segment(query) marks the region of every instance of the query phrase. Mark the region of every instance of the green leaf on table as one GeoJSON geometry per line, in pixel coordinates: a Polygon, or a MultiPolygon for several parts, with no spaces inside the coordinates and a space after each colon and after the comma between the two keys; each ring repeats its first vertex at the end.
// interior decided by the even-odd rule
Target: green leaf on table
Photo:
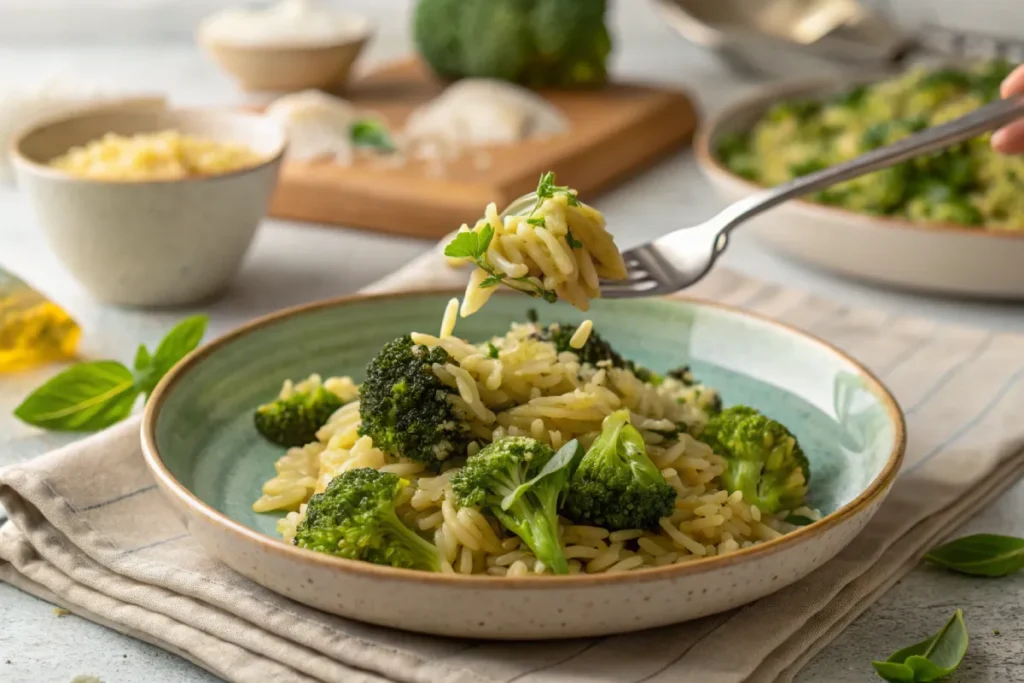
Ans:
{"type": "Polygon", "coordinates": [[[137,350],[133,364],[134,370],[137,372],[145,371],[151,367],[153,360],[151,355],[147,348],[144,344],[140,344],[137,350]]]}
{"type": "Polygon", "coordinates": [[[937,634],[925,640],[897,651],[884,662],[876,661],[872,663],[876,671],[883,679],[892,683],[929,683],[949,675],[959,666],[967,649],[969,640],[967,630],[963,618],[962,610],[958,609],[937,634]]]}
{"type": "Polygon", "coordinates": [[[494,236],[494,229],[490,224],[486,224],[479,232],[473,230],[458,233],[452,241],[445,247],[444,254],[449,257],[456,258],[481,259],[486,252],[494,236]]]}
{"type": "Polygon", "coordinates": [[[140,368],[138,363],[143,347],[136,353],[136,384],[147,397],[167,372],[199,345],[205,333],[208,320],[206,315],[198,315],[184,319],[172,328],[160,343],[152,356],[148,365],[140,368]]]}
{"type": "Polygon", "coordinates": [[[140,390],[136,385],[132,371],[117,361],[94,361],[72,366],[52,378],[27,397],[14,411],[15,416],[28,424],[55,431],[96,431],[113,425],[129,416],[140,390]]]}
{"type": "Polygon", "coordinates": [[[350,128],[350,138],[354,146],[370,148],[385,152],[391,152],[396,149],[393,140],[386,124],[378,119],[367,118],[354,121],[350,128]]]}
{"type": "Polygon", "coordinates": [[[960,538],[934,548],[924,556],[927,561],[957,572],[974,576],[1001,577],[1024,569],[1024,538],[989,534],[978,534],[960,538]]]}

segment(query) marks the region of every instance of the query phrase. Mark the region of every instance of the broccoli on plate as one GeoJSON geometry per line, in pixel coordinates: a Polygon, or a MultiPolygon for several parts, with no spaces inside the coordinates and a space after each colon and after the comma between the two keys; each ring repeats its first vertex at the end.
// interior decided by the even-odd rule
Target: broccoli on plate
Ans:
{"type": "Polygon", "coordinates": [[[452,478],[452,486],[459,507],[478,507],[495,517],[505,528],[519,536],[541,562],[555,574],[567,574],[569,569],[558,538],[558,510],[563,500],[570,477],[583,454],[583,449],[576,440],[570,441],[556,453],[544,443],[528,437],[507,437],[491,443],[467,461],[452,478]]]}
{"type": "Polygon", "coordinates": [[[371,468],[348,470],[331,481],[324,492],[315,495],[310,499],[303,519],[298,527],[293,543],[300,547],[344,558],[403,568],[441,572],[442,558],[437,548],[405,525],[396,515],[395,500],[409,482],[393,474],[380,472],[371,468]]]}
{"type": "Polygon", "coordinates": [[[591,332],[582,348],[577,349],[570,346],[570,341],[578,327],[568,323],[553,323],[546,326],[540,326],[532,336],[536,340],[554,343],[558,353],[569,352],[576,354],[580,362],[595,366],[604,361],[614,367],[626,369],[634,373],[642,382],[659,383],[662,378],[650,370],[621,356],[610,344],[595,331],[591,332]]]}
{"type": "Polygon", "coordinates": [[[414,344],[407,334],[386,344],[367,367],[366,378],[360,388],[360,434],[370,436],[377,448],[394,457],[404,457],[427,465],[435,470],[451,455],[462,452],[468,443],[467,427],[462,419],[457,415],[447,397],[451,390],[438,379],[431,367],[436,363],[442,365],[455,362],[445,350],[439,347],[431,348],[414,344]]]}
{"type": "Polygon", "coordinates": [[[667,483],[661,473],[647,455],[642,435],[629,423],[629,410],[619,410],[605,418],[601,432],[581,461],[570,482],[564,513],[573,521],[605,527],[614,530],[651,528],[657,526],[659,520],[672,514],[676,497],[676,490],[667,483]]]}
{"type": "Polygon", "coordinates": [[[345,402],[341,397],[321,385],[306,391],[298,391],[284,398],[280,398],[259,407],[254,414],[254,423],[258,432],[272,442],[285,447],[298,447],[315,441],[317,432],[327,421],[345,402]]]}
{"type": "Polygon", "coordinates": [[[420,0],[414,10],[412,32],[419,54],[438,76],[448,79],[469,77],[502,79],[534,87],[592,86],[603,84],[607,79],[607,59],[613,46],[605,22],[607,0],[420,0]]]}
{"type": "Polygon", "coordinates": [[[802,505],[807,492],[810,475],[809,462],[792,433],[783,425],[748,406],[734,406],[711,417],[700,438],[726,459],[727,467],[720,480],[729,492],[742,491],[745,502],[756,504],[762,511],[769,513],[802,505]]]}

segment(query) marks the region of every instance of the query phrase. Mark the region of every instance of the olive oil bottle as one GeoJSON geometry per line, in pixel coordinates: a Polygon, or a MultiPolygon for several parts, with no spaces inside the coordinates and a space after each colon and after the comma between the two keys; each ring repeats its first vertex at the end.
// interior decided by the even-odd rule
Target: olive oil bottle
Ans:
{"type": "Polygon", "coordinates": [[[46,363],[72,358],[76,352],[82,330],[66,311],[18,278],[0,268],[0,374],[27,369],[46,363]]]}

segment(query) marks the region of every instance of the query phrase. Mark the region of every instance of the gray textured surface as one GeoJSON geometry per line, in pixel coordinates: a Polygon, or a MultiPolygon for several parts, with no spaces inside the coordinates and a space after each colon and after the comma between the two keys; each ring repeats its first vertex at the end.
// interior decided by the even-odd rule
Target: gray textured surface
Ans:
{"type": "MultiPolygon", "coordinates": [[[[870,661],[935,631],[956,606],[963,607],[972,637],[969,655],[957,679],[966,683],[1024,681],[1024,628],[1016,615],[1024,601],[1024,574],[996,581],[968,579],[920,567],[895,587],[807,666],[798,680],[852,683],[872,679],[870,661]]],[[[211,333],[221,333],[254,316],[288,305],[351,292],[403,263],[428,246],[424,243],[357,232],[267,221],[239,279],[225,297],[205,310],[212,315],[211,333]]],[[[44,683],[70,680],[77,674],[97,674],[106,682],[209,682],[215,678],[177,657],[72,616],[58,618],[50,606],[0,584],[0,681],[44,683]]],[[[24,80],[56,73],[138,89],[160,89],[182,104],[228,102],[240,98],[191,46],[170,46],[155,48],[92,48],[0,49],[0,73],[24,80]]],[[[108,309],[91,301],[57,263],[43,243],[27,208],[11,189],[0,189],[0,263],[22,274],[66,305],[86,328],[82,351],[89,356],[129,359],[138,342],[153,343],[183,312],[149,313],[108,309]]],[[[724,261],[731,267],[762,278],[810,290],[854,304],[875,306],[992,328],[1024,330],[1024,306],[947,301],[878,290],[792,265],[762,250],[740,231],[724,261]]],[[[624,247],[705,217],[720,207],[697,172],[689,154],[678,155],[598,201],[624,247]]],[[[615,18],[621,42],[616,65],[618,73],[687,85],[699,95],[704,111],[709,110],[751,85],[737,82],[714,61],[682,44],[658,23],[645,4],[621,3],[615,18]]],[[[0,465],[31,458],[69,439],[24,428],[9,417],[11,407],[47,375],[46,371],[6,377],[0,383],[0,465]]],[[[1024,486],[1019,486],[969,523],[968,529],[1024,535],[1024,486]]],[[[385,24],[371,57],[377,59],[403,52],[404,22],[385,24]]],[[[363,2],[382,18],[406,2],[363,2]]]]}

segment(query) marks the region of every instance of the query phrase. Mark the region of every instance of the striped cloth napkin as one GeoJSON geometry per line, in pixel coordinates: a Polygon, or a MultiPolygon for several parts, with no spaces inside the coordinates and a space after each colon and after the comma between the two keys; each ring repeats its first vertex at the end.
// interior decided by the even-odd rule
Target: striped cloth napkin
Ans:
{"type": "MultiPolygon", "coordinates": [[[[301,606],[253,584],[204,555],[158,493],[141,459],[137,419],[38,459],[0,472],[0,500],[11,519],[0,531],[0,579],[97,622],[179,654],[227,680],[243,682],[331,682],[478,683],[663,682],[685,680],[719,683],[788,681],[814,655],[913,566],[924,552],[1017,480],[1024,470],[1024,425],[1019,416],[1024,397],[1024,339],[846,307],[804,293],[750,280],[720,269],[697,287],[694,294],[768,314],[829,340],[870,366],[897,395],[909,421],[909,448],[905,466],[888,500],[862,534],[830,563],[797,584],[741,609],[692,622],[640,633],[581,640],[532,643],[471,642],[409,634],[344,620],[301,606]]],[[[433,252],[371,288],[375,291],[460,283],[464,274],[447,271],[433,252]]],[[[864,662],[865,679],[871,675],[870,662],[864,662]]]]}

